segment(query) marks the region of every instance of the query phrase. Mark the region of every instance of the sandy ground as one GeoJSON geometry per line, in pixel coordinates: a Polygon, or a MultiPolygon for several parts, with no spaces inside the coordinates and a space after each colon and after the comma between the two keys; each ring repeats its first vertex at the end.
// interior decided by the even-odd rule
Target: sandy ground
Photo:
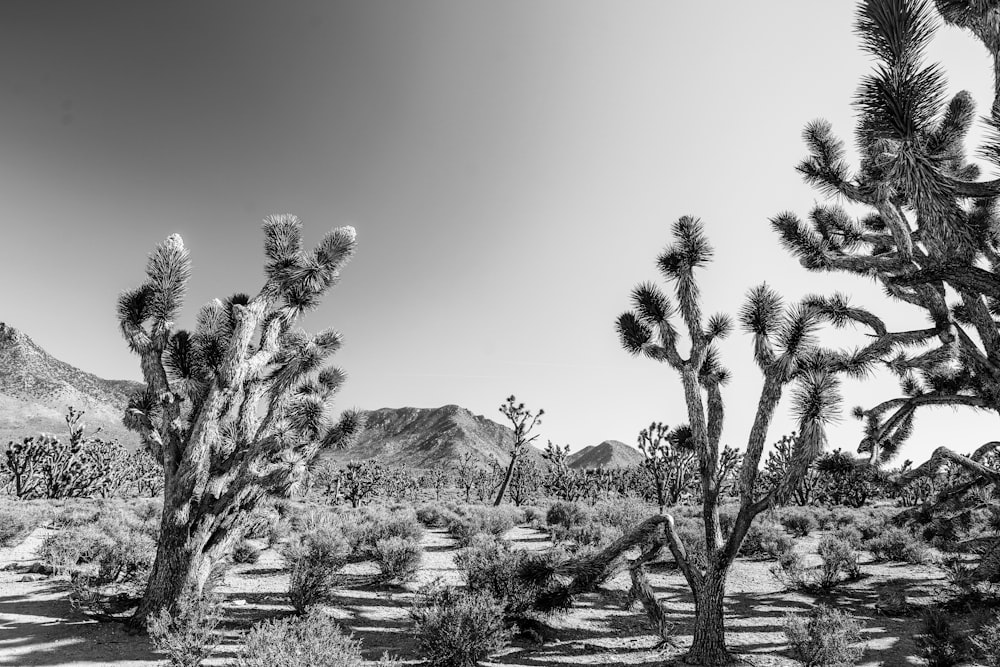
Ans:
{"type": "MultiPolygon", "coordinates": [[[[785,613],[806,611],[820,601],[836,605],[862,620],[866,644],[863,667],[922,665],[912,635],[919,626],[918,618],[889,618],[876,612],[876,602],[887,589],[903,591],[911,603],[930,603],[945,581],[941,570],[931,565],[862,563],[866,577],[843,587],[827,598],[787,592],[769,571],[773,561],[739,560],[730,575],[727,620],[729,646],[754,666],[782,666],[799,664],[790,657],[782,630],[785,613]]],[[[163,664],[144,639],[126,634],[119,625],[93,622],[71,608],[66,598],[70,584],[62,577],[23,574],[48,530],[40,527],[18,546],[0,551],[0,666],[56,665],[77,667],[101,665],[144,666],[163,664]]],[[[660,650],[640,606],[627,611],[622,603],[629,582],[626,574],[617,575],[601,592],[582,596],[571,612],[551,619],[558,638],[544,646],[520,640],[488,664],[539,667],[571,664],[602,665],[661,665],[681,653],[691,640],[693,606],[684,581],[675,570],[654,568],[651,579],[674,620],[677,647],[660,650]]],[[[424,564],[416,581],[402,588],[341,590],[330,611],[362,641],[366,659],[376,660],[386,652],[410,664],[419,662],[408,612],[414,589],[439,577],[444,583],[462,583],[454,566],[455,542],[442,530],[430,530],[424,538],[424,564]]],[[[227,640],[209,664],[225,665],[238,649],[238,631],[258,620],[291,612],[284,595],[288,580],[279,555],[267,549],[255,565],[234,565],[217,591],[225,595],[227,640]]],[[[507,535],[521,548],[538,549],[549,545],[544,533],[518,527],[507,535]]],[[[815,552],[817,535],[797,542],[796,549],[815,552]]]]}

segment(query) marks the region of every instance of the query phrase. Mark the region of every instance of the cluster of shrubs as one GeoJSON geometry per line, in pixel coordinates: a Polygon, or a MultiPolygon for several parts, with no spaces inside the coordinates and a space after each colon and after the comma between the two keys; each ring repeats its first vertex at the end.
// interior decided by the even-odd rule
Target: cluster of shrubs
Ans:
{"type": "MultiPolygon", "coordinates": [[[[256,624],[240,638],[241,647],[232,664],[236,667],[315,667],[319,665],[335,665],[339,667],[360,667],[366,662],[362,659],[360,642],[342,629],[337,622],[319,607],[313,607],[300,616],[265,620],[256,624]]],[[[221,619],[220,598],[210,595],[188,595],[181,598],[173,613],[164,610],[148,619],[147,629],[154,647],[167,655],[168,663],[175,667],[198,667],[207,659],[221,642],[222,637],[218,630],[221,619]]],[[[387,667],[397,665],[400,661],[384,656],[377,664],[387,667]]]]}
{"type": "Polygon", "coordinates": [[[67,506],[53,515],[50,525],[58,530],[45,538],[39,548],[39,558],[57,572],[67,574],[74,578],[81,577],[97,585],[118,584],[137,585],[143,583],[156,554],[156,540],[159,530],[160,505],[152,500],[136,504],[128,504],[105,501],[91,501],[84,505],[67,506]]]}
{"type": "Polygon", "coordinates": [[[290,569],[289,598],[300,615],[313,606],[327,602],[335,589],[346,580],[341,568],[350,563],[371,562],[378,568],[378,574],[367,578],[363,583],[400,585],[411,581],[418,570],[423,554],[420,542],[424,530],[411,510],[389,510],[368,506],[339,512],[314,512],[301,521],[301,530],[286,545],[284,554],[290,569]]]}

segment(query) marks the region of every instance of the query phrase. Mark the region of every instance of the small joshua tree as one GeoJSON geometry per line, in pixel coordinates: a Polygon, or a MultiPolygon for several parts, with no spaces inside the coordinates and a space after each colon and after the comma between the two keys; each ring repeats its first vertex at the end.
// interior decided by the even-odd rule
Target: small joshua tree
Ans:
{"type": "Polygon", "coordinates": [[[372,459],[360,462],[350,462],[340,474],[340,487],[345,499],[349,501],[352,507],[356,508],[368,499],[376,494],[380,485],[386,478],[385,468],[372,459]]]}
{"type": "Polygon", "coordinates": [[[542,456],[548,468],[543,481],[546,493],[559,499],[567,501],[573,501],[580,498],[586,490],[586,485],[583,475],[569,466],[569,445],[561,446],[548,441],[546,448],[543,452],[542,456]]]}
{"type": "Polygon", "coordinates": [[[476,479],[479,469],[471,452],[465,452],[461,458],[456,468],[456,481],[458,486],[463,490],[466,504],[471,502],[471,493],[476,484],[476,479]]]}
{"type": "Polygon", "coordinates": [[[265,283],[255,297],[241,294],[211,301],[199,310],[194,331],[175,329],[191,269],[188,252],[178,234],[159,244],[149,256],[144,283],[118,297],[118,318],[125,339],[140,361],[147,389],[132,398],[124,418],[127,426],[138,433],[155,458],[163,464],[164,504],[157,552],[145,593],[131,622],[138,627],[162,608],[173,609],[183,592],[201,593],[212,569],[242,536],[249,516],[267,494],[289,494],[299,484],[321,448],[340,446],[362,427],[362,417],[353,411],[345,413],[338,424],[332,425],[327,405],[346,377],[339,369],[323,367],[324,361],[341,347],[341,335],[330,328],[312,336],[295,327],[300,315],[317,306],[355,250],[355,229],[344,226],[329,232],[312,252],[303,249],[299,219],[290,215],[276,215],[264,221],[265,283]]]}
{"type": "Polygon", "coordinates": [[[696,454],[701,491],[705,541],[705,560],[694,557],[676,531],[670,514],[651,517],[635,530],[579,567],[579,575],[569,587],[569,592],[594,580],[594,575],[626,549],[650,539],[659,525],[665,526],[666,543],[693,592],[695,604],[694,641],[685,659],[691,664],[720,665],[731,662],[724,635],[723,606],[727,573],[754,518],[797,484],[826,443],[826,426],[839,408],[838,372],[865,373],[872,357],[863,350],[848,354],[820,347],[814,336],[823,314],[807,302],[786,308],[778,295],[764,285],[752,289],[740,314],[741,325],[754,339],[754,357],[763,375],[763,386],[737,481],[741,506],[728,535],[723,535],[719,508],[727,457],[720,446],[724,414],[722,390],[730,374],[720,363],[714,342],[727,336],[733,326],[728,315],[716,314],[705,320],[695,271],[709,262],[713,253],[699,220],[684,216],[673,225],[674,242],[658,259],[659,270],[673,284],[677,305],[657,286],[648,282],[635,287],[632,296],[635,309],[620,316],[616,325],[625,350],[663,363],[679,374],[684,390],[693,450],[696,454]],[[762,497],[755,493],[758,469],[771,419],[786,388],[792,388],[792,407],[800,428],[792,463],[776,487],[762,497]],[[678,345],[681,339],[674,322],[678,314],[690,345],[688,357],[682,357],[678,345]]]}
{"type": "Polygon", "coordinates": [[[502,502],[520,459],[531,443],[538,438],[538,434],[531,435],[532,430],[541,423],[544,410],[540,409],[536,413],[532,413],[523,402],[517,403],[515,396],[511,395],[499,409],[512,424],[514,432],[514,439],[511,449],[511,458],[494,502],[494,506],[499,506],[502,502]]]}
{"type": "Polygon", "coordinates": [[[691,429],[685,425],[676,428],[671,431],[668,426],[660,422],[654,422],[647,428],[640,431],[638,438],[638,446],[644,457],[642,466],[652,482],[660,512],[663,512],[666,506],[675,504],[693,479],[695,470],[696,456],[691,439],[691,429]]]}

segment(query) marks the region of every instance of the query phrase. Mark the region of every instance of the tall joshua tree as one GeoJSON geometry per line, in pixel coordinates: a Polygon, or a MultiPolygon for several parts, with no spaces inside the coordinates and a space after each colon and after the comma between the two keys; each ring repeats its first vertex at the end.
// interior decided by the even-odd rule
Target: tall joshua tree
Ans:
{"type": "Polygon", "coordinates": [[[544,410],[540,409],[534,414],[522,402],[518,403],[515,396],[511,395],[499,408],[502,414],[510,421],[514,431],[514,439],[511,449],[511,458],[494,501],[494,506],[499,506],[502,502],[513,477],[520,463],[521,458],[531,443],[538,438],[539,434],[532,435],[533,428],[541,424],[541,418],[544,414],[544,410]]]}
{"type": "MultiPolygon", "coordinates": [[[[1000,276],[1000,219],[996,212],[1000,179],[979,181],[980,172],[964,143],[976,116],[972,95],[963,91],[946,100],[943,70],[922,60],[924,51],[937,27],[933,4],[924,0],[867,0],[858,6],[856,29],[864,48],[876,59],[876,69],[862,80],[856,102],[860,117],[856,134],[861,160],[857,168],[848,165],[843,144],[824,120],[809,124],[804,133],[810,154],[797,168],[807,181],[823,192],[871,211],[858,221],[837,204],[818,205],[805,223],[790,212],[771,220],[783,241],[809,271],[840,271],[879,281],[889,296],[922,310],[933,326],[892,333],[879,317],[837,296],[815,302],[838,324],[859,324],[870,330],[879,358],[900,377],[901,395],[855,411],[865,421],[866,435],[858,449],[875,461],[888,461],[912,432],[915,414],[923,406],[948,405],[1000,413],[1000,276]],[[907,353],[894,352],[901,344],[915,349],[907,353]]],[[[990,131],[978,155],[994,166],[1000,165],[1000,5],[972,0],[938,0],[934,4],[945,21],[970,31],[986,48],[993,61],[994,97],[986,124],[990,131]]],[[[903,482],[934,473],[946,462],[962,467],[976,478],[970,484],[1000,483],[1000,469],[987,463],[1000,442],[989,442],[967,457],[944,446],[935,451],[930,461],[902,475],[903,482]]],[[[944,491],[938,499],[949,502],[961,497],[960,488],[944,491]]]]}
{"type": "MultiPolygon", "coordinates": [[[[695,453],[701,489],[706,551],[704,562],[697,561],[676,531],[670,513],[653,517],[586,563],[580,564],[570,592],[583,588],[601,568],[621,552],[654,536],[656,526],[663,525],[667,545],[693,593],[695,604],[694,642],[685,658],[689,664],[722,665],[732,662],[724,637],[724,599],[726,577],[753,519],[799,482],[811,463],[826,447],[826,427],[839,408],[838,374],[863,372],[866,368],[864,354],[835,351],[821,347],[814,336],[823,319],[820,312],[806,302],[786,308],[780,297],[764,284],[751,290],[738,318],[745,332],[753,336],[754,357],[763,375],[763,384],[738,479],[740,507],[730,534],[724,535],[718,510],[724,477],[720,469],[730,458],[720,446],[724,415],[723,388],[730,374],[721,364],[715,344],[732,330],[732,319],[723,313],[704,318],[696,271],[710,262],[713,253],[699,220],[684,216],[673,225],[674,242],[657,258],[660,271],[672,285],[677,305],[655,283],[641,283],[632,292],[634,309],[619,316],[617,327],[624,350],[664,364],[679,375],[684,391],[690,434],[690,445],[695,453]],[[776,487],[761,495],[755,493],[758,469],[772,417],[785,390],[792,391],[792,408],[802,435],[797,441],[792,462],[776,487]],[[678,318],[685,331],[689,348],[686,356],[681,354],[682,337],[676,326],[678,318]]],[[[655,539],[651,551],[660,548],[655,539]]],[[[649,562],[648,553],[639,560],[649,562]]]]}
{"type": "Polygon", "coordinates": [[[121,332],[139,358],[147,389],[132,398],[125,416],[126,426],[139,433],[148,449],[164,466],[164,505],[157,552],[144,596],[131,621],[139,627],[149,614],[174,605],[182,595],[200,592],[212,568],[241,536],[251,511],[269,493],[288,493],[296,487],[321,448],[340,446],[363,426],[359,414],[348,411],[335,426],[329,416],[329,402],[346,377],[341,370],[322,365],[341,346],[341,335],[330,328],[312,336],[294,327],[301,314],[318,305],[356,249],[355,230],[349,226],[331,230],[311,252],[302,249],[301,222],[292,215],[275,215],[264,220],[265,284],[254,297],[241,294],[208,302],[199,310],[194,331],[175,329],[190,272],[189,254],[179,235],[173,235],[156,247],[148,259],[145,282],[119,296],[118,311],[121,332]]]}

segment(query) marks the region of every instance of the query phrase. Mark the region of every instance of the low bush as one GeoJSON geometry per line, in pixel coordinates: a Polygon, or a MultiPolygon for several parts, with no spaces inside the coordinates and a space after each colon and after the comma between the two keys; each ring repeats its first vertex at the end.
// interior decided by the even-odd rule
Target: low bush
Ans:
{"type": "Polygon", "coordinates": [[[157,545],[155,540],[145,532],[131,529],[118,534],[106,535],[95,543],[94,548],[88,555],[91,561],[96,567],[96,583],[101,584],[116,582],[130,582],[139,583],[144,581],[155,559],[157,545]]]}
{"type": "Polygon", "coordinates": [[[972,637],[972,642],[989,667],[1000,667],[1000,615],[997,615],[989,622],[980,628],[972,637]]]}
{"type": "Polygon", "coordinates": [[[236,667],[316,667],[322,665],[341,667],[360,667],[363,663],[360,650],[360,642],[345,634],[333,619],[319,608],[313,608],[303,616],[290,618],[266,620],[255,625],[242,638],[243,647],[235,660],[236,667]]]}
{"type": "Polygon", "coordinates": [[[777,578],[793,589],[814,593],[828,592],[844,581],[854,579],[860,576],[857,554],[847,543],[833,536],[826,536],[820,542],[818,551],[821,558],[821,564],[817,567],[807,567],[802,556],[790,550],[779,555],[777,565],[771,569],[777,578]]]}
{"type": "Polygon", "coordinates": [[[855,665],[864,651],[855,645],[861,640],[859,622],[842,611],[820,604],[815,607],[804,617],[797,614],[790,614],[785,617],[785,635],[796,657],[808,667],[849,667],[855,665]]]}
{"type": "Polygon", "coordinates": [[[829,535],[822,538],[818,546],[818,552],[822,560],[820,584],[824,590],[832,589],[844,578],[850,580],[857,579],[861,573],[857,553],[848,542],[834,535],[829,535]]]}
{"type": "Polygon", "coordinates": [[[423,550],[418,541],[394,536],[377,541],[372,549],[372,557],[379,569],[384,583],[404,584],[412,580],[418,571],[423,555],[423,550]]]}
{"type": "Polygon", "coordinates": [[[536,506],[524,506],[520,508],[524,515],[525,523],[534,528],[540,529],[547,523],[546,519],[547,515],[546,511],[536,506]]]}
{"type": "Polygon", "coordinates": [[[372,506],[367,506],[344,514],[338,517],[340,529],[349,544],[352,555],[360,560],[372,558],[376,542],[395,537],[418,542],[423,538],[424,530],[415,513],[411,510],[390,511],[372,506]]]}
{"type": "Polygon", "coordinates": [[[833,532],[833,536],[849,544],[854,550],[863,549],[864,538],[862,532],[856,525],[851,524],[847,524],[839,527],[833,532]]]}
{"type": "Polygon", "coordinates": [[[614,501],[603,501],[596,504],[593,509],[595,521],[606,526],[617,528],[624,534],[632,530],[635,526],[656,513],[656,509],[650,507],[644,503],[634,498],[624,498],[614,501]]]}
{"type": "Polygon", "coordinates": [[[600,549],[609,545],[622,536],[621,530],[616,527],[603,525],[595,522],[591,522],[586,524],[570,527],[561,538],[568,541],[577,549],[587,547],[600,549]]]}
{"type": "Polygon", "coordinates": [[[12,547],[21,543],[36,526],[36,525],[26,513],[13,511],[5,509],[0,511],[0,547],[12,547]]]}
{"type": "Polygon", "coordinates": [[[420,592],[416,597],[411,614],[415,622],[415,632],[420,652],[431,667],[473,667],[509,644],[513,632],[504,624],[503,605],[487,592],[461,592],[453,588],[434,587],[420,592]]]}
{"type": "Polygon", "coordinates": [[[894,527],[886,527],[880,534],[865,541],[864,547],[869,550],[877,561],[897,561],[917,564],[926,562],[930,556],[925,544],[910,532],[902,528],[894,527]]]}
{"type": "Polygon", "coordinates": [[[233,563],[244,564],[253,564],[259,561],[260,555],[260,550],[251,542],[245,539],[239,541],[233,548],[232,557],[233,563]]]}
{"type": "Polygon", "coordinates": [[[438,504],[424,504],[416,510],[417,519],[424,525],[428,527],[439,528],[447,527],[450,523],[458,518],[458,514],[448,508],[438,504]]]}
{"type": "Polygon", "coordinates": [[[791,509],[782,514],[780,520],[782,524],[794,537],[806,537],[819,526],[814,514],[806,510],[798,509],[791,509]]]}
{"type": "Polygon", "coordinates": [[[964,662],[969,655],[970,649],[968,640],[954,629],[948,619],[948,615],[938,610],[930,610],[922,618],[922,633],[916,637],[916,643],[925,659],[930,667],[954,667],[964,662]]]}
{"type": "Polygon", "coordinates": [[[263,539],[267,538],[273,528],[282,518],[276,508],[265,504],[261,504],[255,508],[248,519],[248,524],[245,533],[245,537],[251,539],[263,539]]]}
{"type": "Polygon", "coordinates": [[[267,537],[267,542],[269,547],[274,547],[286,541],[291,533],[291,525],[286,519],[282,518],[270,527],[267,537]]]}
{"type": "Polygon", "coordinates": [[[72,571],[83,561],[89,561],[102,537],[93,526],[63,530],[49,535],[44,538],[38,550],[39,559],[60,573],[72,571]]]}
{"type": "Polygon", "coordinates": [[[750,527],[740,548],[740,555],[757,557],[766,556],[775,558],[792,548],[793,542],[782,525],[773,521],[755,521],[750,527]]]}
{"type": "Polygon", "coordinates": [[[220,620],[219,614],[220,606],[218,599],[210,597],[187,594],[180,599],[173,614],[164,609],[147,619],[147,628],[150,639],[157,650],[167,654],[168,662],[172,667],[199,667],[221,642],[222,636],[215,632],[220,620]]]}
{"type": "Polygon", "coordinates": [[[576,526],[581,526],[589,522],[591,518],[591,513],[584,507],[576,502],[562,501],[557,501],[550,506],[546,513],[546,523],[551,527],[559,526],[565,529],[569,529],[576,526]]]}
{"type": "Polygon", "coordinates": [[[343,535],[337,529],[325,528],[303,538],[288,546],[285,556],[290,565],[289,599],[298,614],[304,614],[310,607],[327,601],[338,580],[338,570],[347,563],[351,551],[343,535]]]}
{"type": "Polygon", "coordinates": [[[487,535],[500,538],[515,526],[515,515],[510,509],[503,507],[487,507],[475,506],[469,508],[467,514],[459,518],[448,526],[449,533],[457,540],[460,546],[468,545],[477,535],[487,535]]]}

